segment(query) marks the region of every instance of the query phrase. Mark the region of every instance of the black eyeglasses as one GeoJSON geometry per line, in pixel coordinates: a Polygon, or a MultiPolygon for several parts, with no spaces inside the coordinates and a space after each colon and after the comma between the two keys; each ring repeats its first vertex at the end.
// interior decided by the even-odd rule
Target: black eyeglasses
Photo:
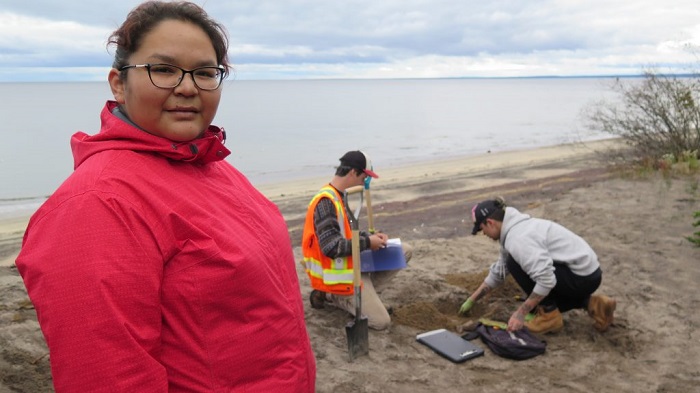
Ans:
{"type": "Polygon", "coordinates": [[[145,63],[147,64],[127,65],[119,68],[119,72],[131,68],[145,68],[153,85],[159,88],[168,89],[178,87],[184,78],[185,74],[191,74],[194,82],[197,87],[202,90],[210,91],[218,89],[223,80],[225,68],[222,66],[208,66],[200,67],[190,70],[186,70],[180,67],[168,64],[155,64],[145,63]]]}

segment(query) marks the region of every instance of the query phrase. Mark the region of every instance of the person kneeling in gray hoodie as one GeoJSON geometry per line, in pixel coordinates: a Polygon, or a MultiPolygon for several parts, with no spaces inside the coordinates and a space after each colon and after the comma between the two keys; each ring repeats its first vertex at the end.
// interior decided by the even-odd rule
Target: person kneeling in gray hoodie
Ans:
{"type": "Polygon", "coordinates": [[[490,266],[489,272],[484,281],[461,306],[459,313],[465,315],[487,292],[503,283],[507,275],[511,275],[528,297],[511,316],[508,322],[508,331],[520,330],[524,325],[533,333],[559,332],[563,327],[562,313],[572,309],[585,309],[593,319],[595,329],[601,332],[606,331],[613,322],[616,300],[604,295],[593,295],[602,282],[602,273],[596,253],[584,239],[556,222],[532,217],[506,205],[501,197],[480,202],[472,208],[473,236],[481,231],[490,238],[501,243],[499,259],[490,266]]]}

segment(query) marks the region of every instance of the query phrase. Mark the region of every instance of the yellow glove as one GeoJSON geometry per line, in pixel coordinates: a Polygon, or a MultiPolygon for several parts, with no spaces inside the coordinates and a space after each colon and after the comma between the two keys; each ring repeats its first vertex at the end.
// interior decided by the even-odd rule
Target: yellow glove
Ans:
{"type": "Polygon", "coordinates": [[[460,308],[459,313],[460,314],[465,314],[473,307],[475,303],[474,302],[471,298],[468,298],[462,305],[460,308]]]}

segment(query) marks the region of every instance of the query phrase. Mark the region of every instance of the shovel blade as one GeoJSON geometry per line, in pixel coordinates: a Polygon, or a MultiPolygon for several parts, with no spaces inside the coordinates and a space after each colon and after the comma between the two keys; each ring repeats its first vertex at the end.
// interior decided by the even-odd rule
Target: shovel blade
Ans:
{"type": "Polygon", "coordinates": [[[346,330],[348,342],[348,346],[350,361],[352,361],[358,357],[368,355],[369,350],[368,333],[368,322],[367,317],[363,316],[364,317],[356,318],[346,325],[346,330]]]}

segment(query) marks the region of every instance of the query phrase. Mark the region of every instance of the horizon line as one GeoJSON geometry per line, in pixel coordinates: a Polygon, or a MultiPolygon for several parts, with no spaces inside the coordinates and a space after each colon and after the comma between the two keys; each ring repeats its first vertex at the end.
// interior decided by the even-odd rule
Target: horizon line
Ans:
{"type": "MultiPolygon", "coordinates": [[[[349,81],[386,80],[430,80],[453,79],[539,79],[598,79],[621,78],[641,78],[646,76],[646,73],[636,73],[634,74],[603,74],[599,75],[595,74],[573,75],[533,75],[511,76],[461,76],[431,77],[403,77],[389,78],[385,77],[377,78],[344,78],[340,77],[332,78],[281,78],[259,79],[228,79],[228,81],[237,81],[241,82],[248,81],[318,81],[345,80],[349,81]]],[[[105,81],[93,80],[48,80],[22,81],[0,80],[0,83],[101,83],[105,81]]],[[[698,77],[700,74],[687,72],[683,73],[656,73],[656,75],[668,77],[698,77]]]]}

